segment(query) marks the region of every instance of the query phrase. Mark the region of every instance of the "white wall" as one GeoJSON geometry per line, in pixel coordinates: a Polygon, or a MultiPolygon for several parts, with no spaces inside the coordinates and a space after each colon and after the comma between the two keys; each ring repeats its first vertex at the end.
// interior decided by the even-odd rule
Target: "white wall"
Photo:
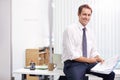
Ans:
{"type": "MultiPolygon", "coordinates": [[[[49,45],[49,34],[48,17],[48,0],[12,0],[12,41],[13,45],[12,43],[13,49],[13,71],[17,69],[21,68],[25,66],[25,49],[30,48],[37,48],[47,46],[49,45]]],[[[16,80],[20,80],[18,79],[20,78],[16,79],[16,80]]]]}
{"type": "Polygon", "coordinates": [[[0,80],[10,80],[11,78],[11,30],[10,15],[11,5],[10,0],[0,0],[0,80]]]}

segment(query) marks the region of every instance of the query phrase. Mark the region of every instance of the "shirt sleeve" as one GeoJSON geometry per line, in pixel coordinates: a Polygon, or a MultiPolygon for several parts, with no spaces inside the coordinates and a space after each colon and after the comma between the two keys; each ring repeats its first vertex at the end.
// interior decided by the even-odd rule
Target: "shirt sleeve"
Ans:
{"type": "Polygon", "coordinates": [[[95,37],[92,32],[92,43],[93,41],[91,51],[91,57],[93,57],[100,56],[100,55],[97,48],[96,43],[95,37]]]}
{"type": "Polygon", "coordinates": [[[98,51],[94,46],[91,51],[91,57],[101,56],[100,55],[98,51]]]}
{"type": "Polygon", "coordinates": [[[95,35],[94,36],[93,31],[92,33],[90,29],[89,33],[90,35],[89,36],[91,37],[90,41],[92,42],[91,47],[90,53],[90,57],[93,57],[100,56],[100,55],[97,48],[96,44],[95,35]]]}
{"type": "Polygon", "coordinates": [[[66,31],[65,30],[63,37],[63,46],[65,54],[64,52],[64,54],[68,55],[65,57],[67,57],[71,60],[75,59],[80,57],[82,52],[80,48],[78,49],[75,44],[75,41],[73,37],[75,37],[73,35],[75,34],[71,32],[73,31],[68,31],[70,30],[66,31]]]}

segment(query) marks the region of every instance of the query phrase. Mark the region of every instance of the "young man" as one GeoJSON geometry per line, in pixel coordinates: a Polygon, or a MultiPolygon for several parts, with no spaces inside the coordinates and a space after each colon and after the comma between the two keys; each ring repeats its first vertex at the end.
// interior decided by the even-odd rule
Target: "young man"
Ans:
{"type": "Polygon", "coordinates": [[[95,42],[92,34],[89,29],[87,25],[90,20],[92,14],[92,10],[90,6],[86,4],[82,5],[81,5],[78,10],[78,19],[79,17],[78,23],[73,24],[68,27],[64,32],[63,37],[63,50],[62,59],[64,62],[64,72],[68,80],[85,80],[84,78],[86,73],[88,74],[92,74],[103,78],[103,80],[114,80],[114,76],[115,76],[114,72],[109,73],[111,74],[105,75],[107,74],[102,74],[91,72],[90,71],[91,68],[93,67],[99,62],[103,63],[104,60],[100,57],[100,55],[97,51],[96,47],[95,46],[95,42]]]}

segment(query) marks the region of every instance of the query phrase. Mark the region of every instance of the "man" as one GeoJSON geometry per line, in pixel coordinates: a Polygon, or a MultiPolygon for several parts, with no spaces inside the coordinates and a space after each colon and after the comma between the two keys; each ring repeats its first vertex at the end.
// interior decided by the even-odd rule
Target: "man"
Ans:
{"type": "Polygon", "coordinates": [[[114,76],[115,76],[114,72],[109,73],[111,74],[105,75],[107,74],[102,74],[98,73],[90,72],[90,69],[94,66],[99,62],[103,63],[104,60],[100,57],[100,55],[97,51],[96,47],[95,46],[95,42],[93,38],[93,36],[89,29],[87,25],[90,20],[92,14],[92,10],[90,6],[86,4],[82,5],[81,5],[78,10],[78,19],[79,17],[78,23],[73,24],[68,27],[64,32],[63,37],[63,50],[62,59],[64,63],[64,72],[68,80],[85,80],[85,76],[86,72],[88,74],[92,74],[103,78],[103,80],[114,80],[114,76]],[[83,37],[84,34],[84,39],[83,37]]]}

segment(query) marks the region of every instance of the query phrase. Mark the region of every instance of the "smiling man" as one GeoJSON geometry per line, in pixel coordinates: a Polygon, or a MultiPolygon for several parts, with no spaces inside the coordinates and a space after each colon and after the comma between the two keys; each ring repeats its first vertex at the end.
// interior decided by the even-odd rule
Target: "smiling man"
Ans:
{"type": "Polygon", "coordinates": [[[90,6],[86,4],[82,5],[81,5],[78,10],[78,18],[79,18],[78,22],[71,25],[64,31],[63,38],[63,50],[62,59],[64,63],[64,72],[68,80],[85,80],[85,76],[86,72],[88,74],[92,74],[103,78],[103,80],[114,80],[114,76],[115,76],[114,72],[109,73],[111,74],[105,75],[107,74],[102,74],[91,72],[90,71],[91,68],[93,67],[99,62],[103,63],[104,60],[100,57],[100,54],[99,54],[95,45],[94,37],[93,36],[91,32],[90,31],[89,26],[87,26],[87,25],[90,20],[92,14],[92,10],[90,6]]]}

